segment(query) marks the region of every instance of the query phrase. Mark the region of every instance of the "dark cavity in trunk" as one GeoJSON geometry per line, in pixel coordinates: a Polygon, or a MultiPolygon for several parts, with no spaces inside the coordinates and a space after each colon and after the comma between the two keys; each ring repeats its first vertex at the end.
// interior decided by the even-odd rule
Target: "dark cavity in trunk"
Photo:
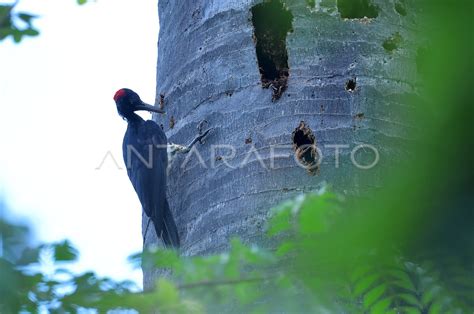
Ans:
{"type": "Polygon", "coordinates": [[[291,12],[285,8],[281,1],[277,0],[261,3],[254,6],[251,10],[254,29],[254,39],[256,43],[256,51],[259,69],[261,76],[262,87],[267,88],[271,87],[273,91],[272,101],[279,99],[287,87],[289,75],[288,57],[286,43],[286,39],[288,32],[292,32],[292,26],[293,16],[291,12]]]}

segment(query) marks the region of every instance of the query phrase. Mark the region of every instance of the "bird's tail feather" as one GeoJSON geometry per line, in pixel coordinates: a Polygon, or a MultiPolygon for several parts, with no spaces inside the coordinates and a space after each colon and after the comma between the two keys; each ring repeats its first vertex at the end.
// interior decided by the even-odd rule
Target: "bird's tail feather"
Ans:
{"type": "Polygon", "coordinates": [[[163,222],[154,222],[155,227],[157,234],[161,238],[164,243],[166,247],[170,247],[179,248],[180,244],[179,236],[176,224],[173,217],[168,205],[167,201],[166,204],[163,215],[163,222]],[[161,225],[161,229],[157,227],[161,225]]]}

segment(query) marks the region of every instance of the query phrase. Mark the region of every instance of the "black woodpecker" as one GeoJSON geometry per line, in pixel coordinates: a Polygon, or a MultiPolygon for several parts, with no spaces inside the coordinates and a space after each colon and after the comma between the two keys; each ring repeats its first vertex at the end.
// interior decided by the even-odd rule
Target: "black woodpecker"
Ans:
{"type": "Polygon", "coordinates": [[[119,115],[129,123],[123,141],[123,155],[129,178],[137,194],[146,215],[150,219],[144,234],[145,241],[149,223],[153,222],[157,236],[162,239],[166,247],[180,248],[180,241],[176,225],[166,197],[167,181],[168,154],[173,157],[176,153],[187,153],[195,143],[202,140],[208,134],[211,129],[202,132],[187,146],[182,146],[175,144],[168,144],[166,135],[161,127],[151,120],[145,121],[134,112],[142,110],[164,114],[164,111],[143,102],[137,93],[124,87],[115,93],[114,97],[119,115]]]}

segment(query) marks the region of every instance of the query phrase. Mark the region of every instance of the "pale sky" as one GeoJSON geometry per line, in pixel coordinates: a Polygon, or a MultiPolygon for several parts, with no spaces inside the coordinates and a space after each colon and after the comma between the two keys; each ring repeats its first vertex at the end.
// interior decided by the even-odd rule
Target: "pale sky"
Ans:
{"type": "Polygon", "coordinates": [[[145,102],[153,103],[155,98],[158,22],[156,1],[99,0],[79,7],[74,0],[20,0],[17,10],[41,15],[35,22],[41,33],[39,37],[25,39],[18,45],[9,40],[0,42],[0,142],[2,146],[0,153],[0,193],[14,213],[29,220],[38,240],[52,242],[68,238],[78,247],[81,253],[78,271],[92,270],[117,279],[133,279],[141,285],[142,275],[140,270],[132,270],[126,260],[128,256],[141,250],[141,207],[124,169],[119,170],[111,159],[107,159],[101,170],[96,170],[109,151],[123,169],[121,146],[126,124],[118,115],[112,98],[116,90],[123,87],[133,88],[145,102]]]}

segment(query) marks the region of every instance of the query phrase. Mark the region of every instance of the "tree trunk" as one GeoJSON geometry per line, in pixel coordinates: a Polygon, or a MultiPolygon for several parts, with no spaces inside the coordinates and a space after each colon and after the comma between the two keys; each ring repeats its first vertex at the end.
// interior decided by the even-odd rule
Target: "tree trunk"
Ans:
{"type": "MultiPolygon", "coordinates": [[[[283,4],[277,0],[267,2],[244,0],[159,0],[160,27],[156,103],[163,105],[168,115],[156,119],[164,128],[171,143],[186,144],[197,134],[197,125],[205,119],[214,130],[204,143],[196,146],[205,164],[204,166],[195,152],[177,158],[171,168],[168,184],[169,202],[177,221],[184,255],[208,254],[225,250],[231,237],[238,236],[245,242],[269,246],[265,236],[265,222],[272,206],[301,193],[316,190],[326,182],[341,193],[353,193],[379,185],[384,174],[382,164],[402,156],[410,123],[405,120],[411,110],[406,99],[416,93],[413,33],[416,16],[407,5],[408,1],[373,1],[339,0],[339,8],[334,0],[287,0],[283,4]],[[377,150],[380,159],[377,165],[368,170],[358,168],[351,159],[351,154],[359,165],[369,165],[375,160],[375,152],[369,147],[357,150],[360,144],[370,144],[377,150]],[[333,145],[348,145],[340,150],[338,168],[333,145]],[[295,154],[300,154],[300,163],[313,166],[310,172],[296,162],[295,154]],[[304,151],[300,145],[316,144],[317,150],[304,151]],[[236,149],[235,157],[230,159],[231,149],[214,145],[230,145],[236,149]],[[322,156],[321,165],[315,162],[322,156]],[[278,156],[272,159],[272,151],[278,156]]],[[[144,270],[145,288],[151,288],[157,273],[151,270],[144,270]]],[[[158,242],[153,232],[148,232],[147,245],[158,242]]]]}

